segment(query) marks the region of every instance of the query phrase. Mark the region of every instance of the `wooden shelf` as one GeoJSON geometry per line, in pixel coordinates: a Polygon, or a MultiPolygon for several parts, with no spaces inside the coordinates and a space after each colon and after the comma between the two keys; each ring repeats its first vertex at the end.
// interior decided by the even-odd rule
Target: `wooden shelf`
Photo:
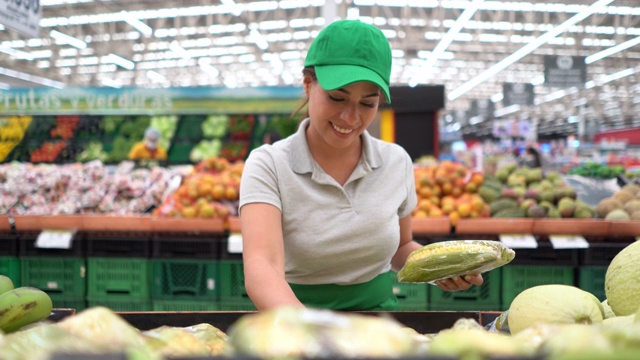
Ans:
{"type": "Polygon", "coordinates": [[[451,233],[451,225],[449,217],[429,218],[415,218],[415,216],[412,220],[412,228],[414,235],[446,235],[451,233]]]}
{"type": "Polygon", "coordinates": [[[150,222],[152,231],[165,232],[213,232],[220,233],[224,232],[225,226],[223,219],[216,218],[208,219],[195,219],[173,218],[152,218],[150,222]]]}
{"type": "Polygon", "coordinates": [[[533,234],[538,235],[550,235],[560,234],[583,235],[605,235],[609,234],[610,226],[610,222],[602,219],[535,219],[533,226],[533,234]]]}
{"type": "Polygon", "coordinates": [[[633,236],[640,237],[640,221],[636,220],[635,221],[610,221],[610,226],[608,230],[608,235],[617,236],[633,236]]]}
{"type": "Polygon", "coordinates": [[[516,218],[512,219],[506,218],[479,218],[469,219],[465,218],[459,220],[455,228],[455,233],[458,234],[532,234],[534,219],[526,218],[516,218]]]}

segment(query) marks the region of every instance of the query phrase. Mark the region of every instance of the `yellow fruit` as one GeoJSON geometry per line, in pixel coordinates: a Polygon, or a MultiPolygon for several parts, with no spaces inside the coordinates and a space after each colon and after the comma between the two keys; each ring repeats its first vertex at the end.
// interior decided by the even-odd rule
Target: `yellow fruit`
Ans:
{"type": "Polygon", "coordinates": [[[621,316],[633,314],[637,311],[640,303],[640,260],[640,241],[637,241],[627,246],[618,253],[609,264],[605,276],[605,290],[608,303],[612,310],[617,316],[621,316]]]}

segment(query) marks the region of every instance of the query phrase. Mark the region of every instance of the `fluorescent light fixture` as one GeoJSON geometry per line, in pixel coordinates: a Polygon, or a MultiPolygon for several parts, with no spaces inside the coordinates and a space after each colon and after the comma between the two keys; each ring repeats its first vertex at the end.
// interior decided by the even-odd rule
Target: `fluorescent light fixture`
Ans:
{"type": "Polygon", "coordinates": [[[79,39],[60,32],[56,30],[51,30],[50,35],[53,38],[57,41],[57,44],[66,44],[75,47],[79,49],[83,49],[87,48],[87,43],[79,39]]]}
{"type": "Polygon", "coordinates": [[[490,100],[494,103],[497,103],[503,100],[504,99],[504,95],[501,91],[500,93],[497,93],[491,96],[490,100]]]}
{"type": "Polygon", "coordinates": [[[34,58],[30,53],[15,49],[10,47],[0,46],[0,52],[4,53],[11,56],[21,60],[27,60],[31,61],[35,59],[34,58]]]}
{"type": "Polygon", "coordinates": [[[494,111],[494,117],[498,118],[499,117],[500,117],[520,111],[521,108],[519,104],[516,104],[500,109],[494,111]]]}
{"type": "Polygon", "coordinates": [[[239,16],[242,12],[242,8],[237,4],[236,4],[234,0],[221,0],[221,3],[226,6],[231,8],[231,13],[236,16],[239,16]]]}
{"type": "Polygon", "coordinates": [[[129,70],[133,70],[135,67],[135,63],[132,61],[112,53],[111,53],[104,57],[103,60],[104,62],[116,64],[116,65],[120,66],[125,69],[129,70]]]}
{"type": "Polygon", "coordinates": [[[253,28],[255,29],[251,29],[250,33],[251,41],[253,41],[259,48],[263,50],[267,50],[269,45],[266,39],[258,30],[259,29],[253,28]]]}
{"type": "Polygon", "coordinates": [[[0,74],[22,80],[51,87],[62,89],[65,87],[65,84],[61,82],[33,75],[6,68],[0,67],[0,74]]]}
{"type": "Polygon", "coordinates": [[[640,36],[635,38],[606,49],[590,56],[586,57],[585,62],[586,64],[590,64],[619,52],[620,52],[637,45],[640,44],[640,36]]]}
{"type": "Polygon", "coordinates": [[[10,89],[10,85],[8,83],[0,82],[0,89],[5,90],[6,90],[10,89]]]}
{"type": "Polygon", "coordinates": [[[191,59],[191,56],[190,56],[188,51],[180,45],[178,41],[175,40],[170,43],[169,48],[173,52],[178,54],[185,59],[191,59]]]}
{"type": "Polygon", "coordinates": [[[105,77],[100,80],[103,85],[110,87],[117,88],[121,88],[123,85],[121,81],[116,80],[106,77],[105,77]]]}
{"type": "Polygon", "coordinates": [[[198,60],[198,63],[201,69],[206,73],[213,77],[217,77],[220,73],[218,69],[214,67],[211,63],[203,58],[202,58],[198,60]]]}
{"type": "Polygon", "coordinates": [[[148,70],[146,73],[147,77],[154,82],[159,83],[165,82],[167,79],[165,76],[153,70],[148,70]]]}
{"type": "Polygon", "coordinates": [[[589,16],[595,13],[605,9],[607,5],[615,0],[599,0],[554,28],[535,39],[497,63],[487,70],[454,90],[448,95],[448,99],[452,101],[463,95],[478,85],[494,76],[501,71],[529,54],[539,47],[567,30],[572,26],[583,20],[589,16]]]}
{"type": "Polygon", "coordinates": [[[122,16],[122,20],[124,21],[144,35],[145,37],[149,37],[153,35],[153,29],[148,25],[130,13],[126,11],[119,12],[122,16]]]}

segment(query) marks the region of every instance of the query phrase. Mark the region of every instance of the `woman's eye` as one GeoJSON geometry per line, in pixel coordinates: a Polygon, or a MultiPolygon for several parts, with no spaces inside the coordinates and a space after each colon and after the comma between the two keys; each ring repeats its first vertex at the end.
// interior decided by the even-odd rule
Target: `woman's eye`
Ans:
{"type": "Polygon", "coordinates": [[[344,101],[344,99],[333,97],[335,96],[329,95],[328,96],[332,101],[339,102],[344,101]]]}
{"type": "Polygon", "coordinates": [[[375,104],[371,103],[361,103],[361,105],[362,105],[369,108],[374,108],[375,106],[375,104]]]}

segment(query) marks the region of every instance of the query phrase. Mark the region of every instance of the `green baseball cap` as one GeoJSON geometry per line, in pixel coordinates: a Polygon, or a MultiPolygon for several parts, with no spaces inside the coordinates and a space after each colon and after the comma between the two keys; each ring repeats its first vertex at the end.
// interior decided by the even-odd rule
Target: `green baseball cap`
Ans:
{"type": "Polygon", "coordinates": [[[378,85],[384,94],[389,104],[391,102],[389,89],[392,59],[391,49],[388,41],[381,30],[372,25],[364,23],[358,20],[338,20],[325,27],[318,35],[309,48],[304,66],[313,66],[320,86],[326,90],[334,90],[358,81],[367,81],[378,85]]]}

